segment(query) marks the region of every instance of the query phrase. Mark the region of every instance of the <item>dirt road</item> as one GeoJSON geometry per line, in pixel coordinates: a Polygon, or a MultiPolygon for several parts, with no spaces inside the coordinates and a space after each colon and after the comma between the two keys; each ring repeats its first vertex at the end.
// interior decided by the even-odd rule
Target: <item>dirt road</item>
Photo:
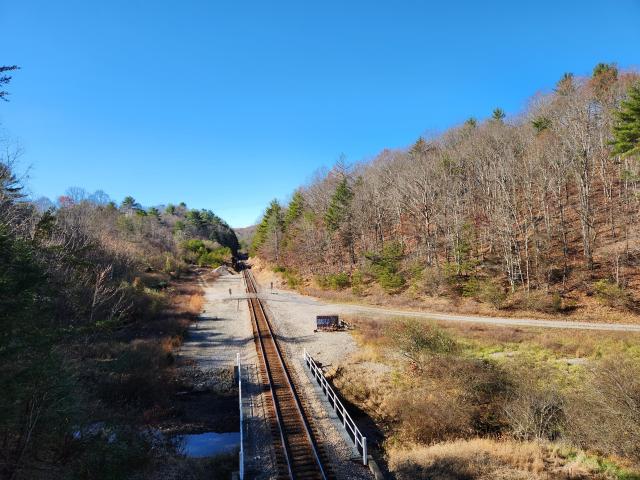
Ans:
{"type": "Polygon", "coordinates": [[[262,296],[273,304],[283,302],[292,305],[299,305],[301,314],[306,315],[329,314],[366,314],[381,317],[406,317],[430,319],[440,321],[478,323],[502,326],[510,326],[533,327],[567,329],[630,332],[640,332],[640,325],[613,323],[602,323],[520,318],[494,317],[439,313],[426,311],[413,311],[352,304],[333,303],[325,302],[319,299],[284,290],[275,289],[271,290],[265,289],[262,296]]]}

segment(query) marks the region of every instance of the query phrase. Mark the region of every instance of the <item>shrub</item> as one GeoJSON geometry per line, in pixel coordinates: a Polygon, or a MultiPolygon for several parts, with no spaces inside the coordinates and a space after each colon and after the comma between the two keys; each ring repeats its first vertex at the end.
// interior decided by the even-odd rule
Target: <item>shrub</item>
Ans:
{"type": "Polygon", "coordinates": [[[92,380],[96,386],[95,390],[100,398],[110,403],[129,407],[134,406],[144,410],[167,398],[168,391],[173,388],[170,379],[171,372],[165,368],[173,363],[173,357],[171,353],[166,351],[160,342],[150,341],[136,341],[131,344],[113,347],[106,353],[108,362],[99,362],[92,376],[92,380]]]}
{"type": "Polygon", "coordinates": [[[385,404],[388,414],[393,418],[397,419],[397,424],[394,429],[400,440],[425,444],[457,438],[468,435],[472,414],[470,406],[465,402],[463,396],[444,384],[441,388],[413,388],[410,393],[405,390],[394,393],[385,404]]]}
{"type": "Polygon", "coordinates": [[[200,253],[205,250],[206,250],[205,245],[203,240],[197,239],[191,239],[183,242],[182,246],[188,251],[190,251],[196,253],[200,253]]]}
{"type": "Polygon", "coordinates": [[[472,297],[479,301],[490,304],[494,307],[498,309],[502,307],[507,296],[502,288],[495,283],[487,279],[481,279],[476,277],[472,277],[462,285],[462,295],[466,297],[472,297]]]}
{"type": "Polygon", "coordinates": [[[446,281],[443,276],[441,271],[434,267],[427,267],[422,273],[422,277],[420,283],[421,288],[423,292],[430,296],[434,296],[440,293],[441,288],[446,281]]]}
{"type": "Polygon", "coordinates": [[[329,282],[330,287],[335,290],[343,289],[349,286],[350,280],[348,274],[345,272],[341,272],[333,275],[330,275],[329,282]]]}
{"type": "Polygon", "coordinates": [[[82,452],[71,467],[72,473],[70,478],[81,480],[87,479],[104,480],[113,480],[130,477],[132,473],[143,469],[151,461],[153,445],[151,441],[132,429],[125,427],[105,427],[99,434],[80,440],[82,452]]]}
{"type": "Polygon", "coordinates": [[[387,270],[381,270],[378,274],[378,281],[382,288],[389,293],[393,293],[400,289],[405,283],[404,277],[398,273],[387,270]]]}
{"type": "Polygon", "coordinates": [[[345,288],[349,286],[350,282],[349,275],[345,272],[341,272],[336,274],[320,275],[315,277],[316,282],[321,288],[325,289],[340,290],[345,288]]]}
{"type": "Polygon", "coordinates": [[[363,289],[364,281],[364,275],[359,271],[357,270],[352,273],[351,278],[352,293],[359,296],[364,293],[364,287],[363,289]]]}
{"type": "Polygon", "coordinates": [[[403,255],[403,246],[398,242],[392,242],[385,245],[381,253],[369,253],[365,254],[371,265],[371,269],[379,284],[389,293],[397,292],[405,283],[404,277],[399,273],[400,265],[403,255]]]}
{"type": "Polygon", "coordinates": [[[528,293],[524,293],[521,302],[516,302],[518,307],[521,307],[527,309],[547,313],[559,313],[563,311],[563,303],[561,295],[557,292],[550,294],[541,290],[535,290],[528,293]]]}
{"type": "Polygon", "coordinates": [[[504,409],[513,436],[522,440],[555,440],[559,438],[564,429],[565,421],[566,400],[560,391],[559,386],[554,380],[554,372],[529,363],[525,362],[520,365],[516,365],[513,375],[515,380],[515,386],[504,409]]]}
{"type": "Polygon", "coordinates": [[[301,278],[295,273],[291,271],[287,270],[286,269],[283,273],[284,278],[287,283],[288,287],[293,289],[298,287],[301,283],[301,278]]]}
{"type": "Polygon", "coordinates": [[[617,284],[606,279],[598,280],[594,285],[594,289],[598,298],[605,304],[611,307],[618,308],[629,308],[632,302],[631,295],[623,288],[617,284]]]}
{"type": "Polygon", "coordinates": [[[391,327],[390,335],[395,345],[403,355],[420,367],[428,356],[438,354],[452,354],[458,350],[459,346],[455,339],[436,325],[416,320],[408,320],[399,322],[391,327]]]}
{"type": "Polygon", "coordinates": [[[585,382],[581,384],[572,397],[572,407],[569,411],[569,422],[568,437],[576,444],[585,448],[597,449],[601,452],[630,458],[640,463],[640,359],[621,354],[616,354],[602,359],[591,368],[585,382]]]}

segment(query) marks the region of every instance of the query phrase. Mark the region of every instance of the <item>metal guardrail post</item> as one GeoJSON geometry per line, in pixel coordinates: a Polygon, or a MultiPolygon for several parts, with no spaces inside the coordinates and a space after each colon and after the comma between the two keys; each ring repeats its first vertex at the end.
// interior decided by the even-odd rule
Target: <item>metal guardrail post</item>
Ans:
{"type": "Polygon", "coordinates": [[[362,439],[363,457],[363,464],[366,465],[367,465],[367,448],[366,437],[363,436],[362,439]]]}

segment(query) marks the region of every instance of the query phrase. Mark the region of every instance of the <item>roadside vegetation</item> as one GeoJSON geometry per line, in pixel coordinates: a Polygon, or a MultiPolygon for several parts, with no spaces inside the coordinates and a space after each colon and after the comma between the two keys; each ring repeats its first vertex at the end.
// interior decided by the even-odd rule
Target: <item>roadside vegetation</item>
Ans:
{"type": "Polygon", "coordinates": [[[329,372],[330,377],[346,400],[366,413],[379,429],[378,442],[389,469],[398,479],[501,478],[505,479],[580,478],[624,479],[640,478],[640,350],[637,335],[558,331],[444,324],[414,320],[383,321],[353,316],[354,334],[360,345],[359,351],[329,372]]]}
{"type": "Polygon", "coordinates": [[[193,269],[199,265],[215,266],[229,261],[239,246],[233,230],[210,211],[188,209],[184,204],[145,209],[129,196],[118,206],[101,191],[90,195],[80,188],[73,188],[54,202],[47,199],[31,200],[24,196],[24,187],[15,170],[16,155],[9,144],[3,145],[0,165],[0,383],[0,479],[93,479],[148,478],[170,458],[180,457],[173,443],[156,433],[153,426],[180,413],[176,411],[174,398],[178,388],[174,353],[191,321],[203,311],[202,291],[194,279],[193,269]]]}
{"type": "Polygon", "coordinates": [[[297,286],[310,293],[341,299],[479,313],[524,314],[537,316],[570,315],[578,318],[638,321],[640,273],[639,186],[640,77],[633,71],[622,72],[613,64],[598,64],[590,77],[562,76],[553,91],[535,96],[524,111],[509,119],[499,107],[484,121],[471,119],[432,138],[419,138],[409,149],[385,150],[373,159],[350,167],[342,158],[331,171],[319,173],[313,181],[295,191],[286,207],[274,200],[266,210],[253,238],[252,253],[298,279],[297,286]]]}

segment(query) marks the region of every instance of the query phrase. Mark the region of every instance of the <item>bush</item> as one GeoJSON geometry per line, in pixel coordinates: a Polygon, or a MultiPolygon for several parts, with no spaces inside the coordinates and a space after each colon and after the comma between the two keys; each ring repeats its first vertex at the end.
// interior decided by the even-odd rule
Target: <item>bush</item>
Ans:
{"type": "Polygon", "coordinates": [[[173,355],[165,350],[159,342],[151,341],[136,341],[131,344],[112,347],[105,352],[107,361],[98,361],[91,379],[95,386],[94,389],[100,398],[112,404],[143,409],[151,407],[167,398],[167,393],[173,388],[170,379],[171,372],[166,367],[170,366],[174,360],[173,355]]]}
{"type": "Polygon", "coordinates": [[[321,275],[317,275],[315,278],[317,285],[324,289],[341,290],[350,285],[350,280],[349,275],[345,272],[341,272],[336,274],[321,275]]]}
{"type": "Polygon", "coordinates": [[[197,239],[185,240],[181,245],[184,251],[184,261],[201,266],[217,267],[223,264],[231,262],[232,256],[231,248],[225,247],[221,247],[216,243],[197,239]]]}
{"type": "Polygon", "coordinates": [[[444,355],[455,353],[460,348],[455,339],[436,325],[416,320],[407,320],[395,323],[391,328],[390,335],[395,345],[404,356],[420,367],[426,360],[428,356],[439,354],[444,355]]]}
{"type": "Polygon", "coordinates": [[[363,295],[364,291],[364,276],[361,272],[356,270],[352,273],[351,278],[352,293],[359,296],[363,295]]]}
{"type": "Polygon", "coordinates": [[[395,430],[399,436],[399,440],[424,444],[428,444],[439,441],[455,439],[469,434],[472,415],[470,406],[464,402],[463,396],[458,392],[453,391],[449,386],[442,385],[442,388],[413,388],[411,392],[401,391],[394,393],[385,405],[388,415],[398,420],[395,430]]]}
{"type": "Polygon", "coordinates": [[[124,427],[105,427],[101,432],[88,438],[80,440],[82,452],[71,467],[72,473],[70,478],[80,480],[116,480],[130,477],[132,473],[143,469],[151,461],[153,445],[151,441],[132,429],[124,427]]]}
{"type": "Polygon", "coordinates": [[[471,297],[482,302],[491,304],[493,307],[498,309],[502,307],[507,296],[501,286],[487,279],[482,279],[475,277],[473,277],[463,284],[462,289],[462,295],[466,297],[471,297]]]}
{"type": "Polygon", "coordinates": [[[621,354],[616,354],[599,360],[591,369],[586,379],[573,394],[572,408],[568,410],[569,422],[568,437],[577,445],[585,448],[596,449],[604,454],[623,456],[640,463],[640,359],[621,354]]]}
{"type": "Polygon", "coordinates": [[[297,274],[293,272],[288,270],[284,270],[283,272],[283,276],[289,288],[295,289],[296,288],[301,284],[301,279],[297,274]]]}
{"type": "Polygon", "coordinates": [[[446,281],[443,276],[441,271],[434,267],[429,267],[424,269],[422,273],[422,277],[420,281],[420,287],[423,292],[431,296],[435,296],[439,294],[443,285],[446,281]]]}
{"type": "Polygon", "coordinates": [[[523,292],[523,299],[519,302],[515,302],[517,307],[521,307],[525,309],[547,313],[561,313],[563,310],[563,303],[561,295],[557,292],[550,294],[541,290],[535,291],[535,290],[528,293],[529,294],[523,292]]]}
{"type": "Polygon", "coordinates": [[[341,272],[330,276],[329,280],[329,284],[332,289],[337,290],[343,289],[349,286],[350,280],[348,274],[345,272],[341,272]]]}
{"type": "Polygon", "coordinates": [[[520,365],[516,365],[513,373],[515,386],[504,409],[513,436],[521,440],[555,440],[559,438],[564,430],[565,422],[566,401],[554,379],[554,372],[529,363],[525,362],[520,365]]]}
{"type": "Polygon", "coordinates": [[[405,283],[405,278],[399,273],[400,265],[403,255],[403,246],[398,242],[392,242],[385,245],[381,253],[368,253],[364,255],[371,262],[371,270],[376,279],[383,289],[390,293],[396,293],[405,283]]]}
{"type": "Polygon", "coordinates": [[[398,273],[387,270],[383,270],[378,273],[378,282],[384,290],[389,293],[393,293],[399,290],[405,283],[404,277],[398,273]]]}
{"type": "Polygon", "coordinates": [[[606,279],[598,280],[594,285],[594,289],[597,297],[606,305],[616,308],[630,308],[632,303],[631,294],[617,284],[606,279]]]}

